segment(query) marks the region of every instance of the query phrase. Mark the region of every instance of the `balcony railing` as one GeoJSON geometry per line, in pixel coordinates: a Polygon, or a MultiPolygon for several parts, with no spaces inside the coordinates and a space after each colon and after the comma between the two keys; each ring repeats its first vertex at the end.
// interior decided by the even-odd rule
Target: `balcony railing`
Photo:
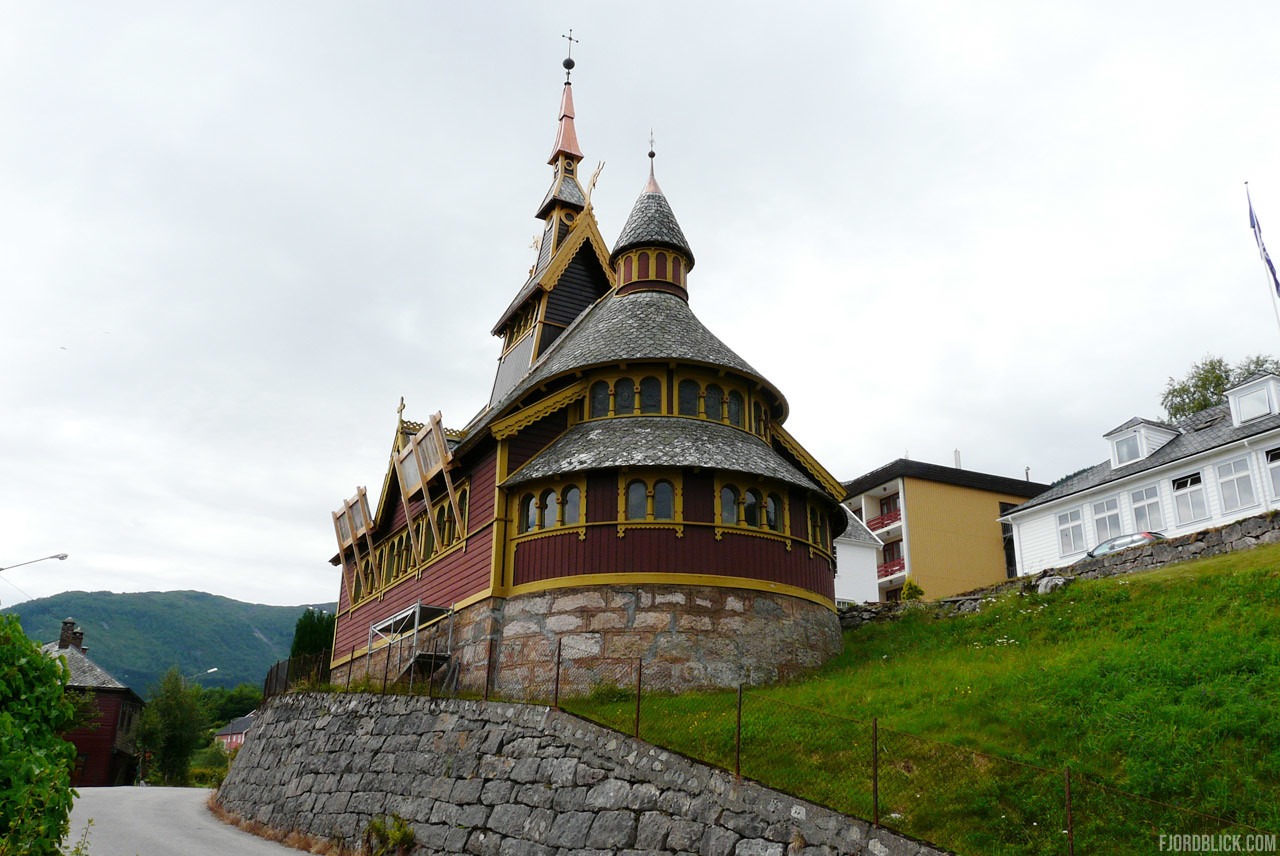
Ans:
{"type": "Polygon", "coordinates": [[[899,509],[878,516],[870,519],[866,524],[869,529],[874,532],[884,529],[901,521],[901,510],[899,509]]]}
{"type": "Polygon", "coordinates": [[[891,561],[879,564],[877,568],[877,579],[883,579],[905,570],[905,558],[900,558],[891,561]]]}

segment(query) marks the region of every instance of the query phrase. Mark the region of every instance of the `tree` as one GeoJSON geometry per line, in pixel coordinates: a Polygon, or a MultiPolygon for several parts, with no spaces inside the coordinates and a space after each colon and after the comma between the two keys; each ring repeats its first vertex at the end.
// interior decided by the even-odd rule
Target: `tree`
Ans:
{"type": "Polygon", "coordinates": [[[296,625],[290,654],[290,658],[307,655],[318,654],[331,650],[333,639],[336,615],[309,607],[299,618],[296,625]]]}
{"type": "Polygon", "coordinates": [[[216,726],[223,725],[258,708],[262,702],[262,692],[260,687],[245,682],[230,690],[222,687],[202,688],[201,701],[209,721],[216,726]]]}
{"type": "Polygon", "coordinates": [[[37,644],[25,636],[15,615],[0,615],[0,856],[11,854],[58,854],[60,841],[68,831],[73,796],[70,779],[76,756],[75,748],[58,735],[74,721],[77,709],[64,692],[69,676],[64,662],[44,655],[37,644]]]}
{"type": "Polygon", "coordinates": [[[187,687],[177,667],[172,667],[164,676],[144,710],[138,725],[137,741],[140,748],[150,759],[148,777],[157,777],[164,785],[186,785],[191,757],[204,742],[208,719],[200,698],[201,691],[198,685],[187,687]]]}
{"type": "Polygon", "coordinates": [[[1226,390],[1261,372],[1269,372],[1280,376],[1280,360],[1262,355],[1250,355],[1232,367],[1220,356],[1207,355],[1193,366],[1182,380],[1169,378],[1161,400],[1170,420],[1179,420],[1222,403],[1225,399],[1226,390]]]}

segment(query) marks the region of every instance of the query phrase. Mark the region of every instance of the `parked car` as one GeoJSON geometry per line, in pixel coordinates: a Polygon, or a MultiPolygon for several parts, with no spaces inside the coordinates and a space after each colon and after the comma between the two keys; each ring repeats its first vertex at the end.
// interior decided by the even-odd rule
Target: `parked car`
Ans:
{"type": "Polygon", "coordinates": [[[1160,540],[1165,540],[1166,536],[1159,532],[1142,532],[1118,536],[1102,542],[1086,553],[1086,555],[1078,561],[1084,561],[1131,547],[1151,543],[1160,540]]]}

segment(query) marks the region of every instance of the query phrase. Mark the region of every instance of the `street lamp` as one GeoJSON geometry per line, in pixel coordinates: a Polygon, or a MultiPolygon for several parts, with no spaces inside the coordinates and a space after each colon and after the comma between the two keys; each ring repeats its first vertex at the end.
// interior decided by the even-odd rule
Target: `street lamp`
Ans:
{"type": "Polygon", "coordinates": [[[6,570],[34,563],[51,559],[64,560],[68,558],[68,554],[64,553],[60,553],[11,565],[10,566],[0,567],[0,571],[6,570]]]}
{"type": "Polygon", "coordinates": [[[218,667],[214,667],[209,669],[186,676],[181,679],[184,687],[187,680],[198,678],[204,675],[213,673],[218,671],[218,667]]]}

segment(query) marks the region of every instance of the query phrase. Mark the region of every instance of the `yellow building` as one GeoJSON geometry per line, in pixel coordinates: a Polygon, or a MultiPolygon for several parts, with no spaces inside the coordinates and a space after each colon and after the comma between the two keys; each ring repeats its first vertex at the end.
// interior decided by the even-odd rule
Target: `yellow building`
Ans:
{"type": "Polygon", "coordinates": [[[899,600],[905,581],[913,580],[930,600],[953,596],[1016,576],[1016,562],[1008,524],[1001,524],[998,517],[1049,488],[1044,484],[927,463],[899,459],[846,483],[846,504],[883,543],[877,558],[876,584],[880,600],[899,600]]]}

